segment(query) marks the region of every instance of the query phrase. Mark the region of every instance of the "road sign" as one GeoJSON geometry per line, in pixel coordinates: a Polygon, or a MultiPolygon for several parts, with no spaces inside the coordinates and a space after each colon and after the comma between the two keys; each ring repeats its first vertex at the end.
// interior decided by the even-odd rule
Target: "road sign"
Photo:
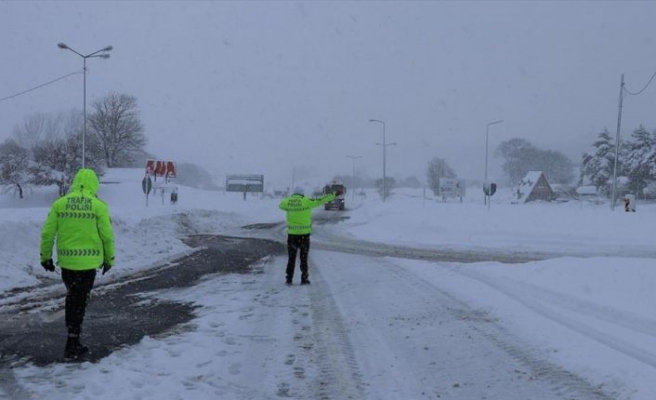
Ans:
{"type": "Polygon", "coordinates": [[[264,184],[264,175],[228,175],[226,178],[226,191],[229,192],[259,192],[259,193],[263,192],[264,184]]]}
{"type": "Polygon", "coordinates": [[[142,181],[142,189],[144,193],[144,194],[148,195],[151,192],[152,188],[152,180],[149,175],[148,177],[144,177],[142,181]]]}

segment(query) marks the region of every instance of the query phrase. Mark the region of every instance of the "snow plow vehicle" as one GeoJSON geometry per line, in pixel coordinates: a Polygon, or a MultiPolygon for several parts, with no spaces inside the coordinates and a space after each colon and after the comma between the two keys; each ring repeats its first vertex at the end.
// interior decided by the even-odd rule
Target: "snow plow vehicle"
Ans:
{"type": "Polygon", "coordinates": [[[341,210],[345,210],[345,203],[344,196],[345,198],[346,189],[345,185],[341,182],[337,181],[333,181],[324,186],[323,191],[324,194],[328,194],[335,193],[336,195],[335,199],[325,204],[325,210],[336,209],[341,210]]]}

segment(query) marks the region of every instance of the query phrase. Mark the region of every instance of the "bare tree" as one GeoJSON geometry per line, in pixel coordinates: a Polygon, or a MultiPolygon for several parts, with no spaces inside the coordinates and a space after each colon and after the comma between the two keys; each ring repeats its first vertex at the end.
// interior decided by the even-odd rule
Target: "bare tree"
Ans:
{"type": "MultiPolygon", "coordinates": [[[[46,134],[30,148],[31,158],[34,162],[29,165],[30,183],[34,185],[57,185],[60,196],[66,194],[71,181],[82,164],[82,149],[81,142],[83,115],[77,111],[72,111],[68,113],[60,113],[48,124],[51,128],[45,130],[46,134]]],[[[94,153],[94,147],[87,149],[87,167],[95,170],[97,174],[102,175],[102,157],[94,153]]]]}
{"type": "Polygon", "coordinates": [[[24,191],[25,186],[29,180],[27,150],[22,147],[13,139],[6,139],[0,146],[0,184],[5,185],[8,190],[15,190],[22,200],[24,191]]]}
{"type": "Polygon", "coordinates": [[[538,149],[532,143],[525,139],[521,138],[514,138],[500,143],[496,150],[495,155],[503,157],[504,162],[502,166],[504,172],[508,178],[511,185],[517,185],[524,177],[528,171],[532,170],[532,164],[537,157],[538,149]]]}
{"type": "MultiPolygon", "coordinates": [[[[82,164],[82,154],[81,137],[83,129],[83,116],[82,112],[75,110],[53,114],[37,113],[27,116],[23,123],[14,127],[13,134],[14,142],[18,147],[17,154],[25,155],[26,161],[26,173],[24,181],[32,185],[45,186],[54,184],[58,186],[60,196],[65,194],[72,179],[82,164]]],[[[98,174],[102,175],[103,156],[97,153],[99,146],[94,145],[97,140],[93,137],[89,137],[86,142],[93,144],[87,150],[87,166],[94,169],[98,174]]],[[[9,152],[14,151],[13,145],[5,144],[5,150],[9,152]]],[[[22,189],[13,182],[8,182],[20,193],[22,189]]],[[[5,166],[5,174],[10,173],[5,166]]]]}
{"type": "Polygon", "coordinates": [[[515,138],[502,142],[498,147],[495,154],[502,157],[504,160],[502,167],[504,172],[508,178],[511,185],[517,185],[529,171],[543,171],[548,181],[553,183],[568,184],[574,179],[574,164],[568,157],[559,151],[539,149],[526,139],[520,138],[515,138]]]}
{"type": "Polygon", "coordinates": [[[89,135],[91,140],[88,144],[90,148],[95,148],[103,157],[107,167],[123,166],[129,164],[134,153],[143,150],[146,140],[144,133],[144,128],[140,119],[136,98],[132,95],[111,93],[100,100],[93,103],[94,112],[89,117],[89,135]]]}
{"type": "Polygon", "coordinates": [[[565,155],[559,151],[551,150],[538,150],[536,156],[531,165],[532,170],[539,170],[543,171],[547,179],[550,183],[565,184],[571,183],[575,177],[575,167],[573,162],[565,155]]]}
{"type": "Polygon", "coordinates": [[[62,112],[57,114],[39,113],[34,113],[27,116],[22,123],[15,126],[13,130],[13,137],[18,145],[30,152],[34,147],[54,138],[62,135],[62,127],[68,117],[62,112]]]}
{"type": "Polygon", "coordinates": [[[439,194],[439,178],[455,178],[456,176],[455,172],[448,164],[445,160],[441,158],[435,157],[430,161],[428,166],[426,175],[428,182],[430,188],[436,196],[439,194]]]}

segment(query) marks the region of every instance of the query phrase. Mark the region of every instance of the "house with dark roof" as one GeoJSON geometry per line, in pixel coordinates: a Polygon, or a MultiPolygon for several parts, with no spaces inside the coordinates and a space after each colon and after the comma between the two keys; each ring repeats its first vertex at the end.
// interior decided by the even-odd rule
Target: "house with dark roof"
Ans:
{"type": "Polygon", "coordinates": [[[530,171],[520,182],[516,192],[517,202],[524,203],[537,200],[550,201],[554,198],[554,192],[542,171],[530,171]]]}

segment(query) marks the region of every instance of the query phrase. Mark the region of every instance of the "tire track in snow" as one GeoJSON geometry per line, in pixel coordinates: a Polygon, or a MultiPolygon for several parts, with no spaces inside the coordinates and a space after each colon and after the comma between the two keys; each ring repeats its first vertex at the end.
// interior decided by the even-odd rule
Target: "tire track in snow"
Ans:
{"type": "MultiPolygon", "coordinates": [[[[530,369],[536,380],[549,382],[551,389],[557,398],[572,399],[616,400],[618,397],[616,393],[607,393],[601,388],[592,384],[583,378],[547,360],[541,355],[532,350],[516,336],[491,319],[487,319],[485,324],[471,324],[471,328],[479,334],[489,340],[517,361],[530,369]]],[[[385,266],[399,279],[407,281],[427,296],[432,296],[436,302],[444,303],[445,297],[451,304],[445,305],[456,317],[466,319],[471,315],[475,321],[480,319],[479,312],[473,309],[465,302],[446,290],[431,282],[425,280],[407,270],[392,263],[385,266]]],[[[461,272],[454,268],[448,268],[457,273],[461,272]]],[[[478,280],[474,277],[468,278],[478,280]]]]}
{"type": "MultiPolygon", "coordinates": [[[[507,263],[520,263],[550,258],[558,255],[503,252],[468,252],[446,249],[422,249],[364,241],[332,235],[324,231],[320,238],[324,240],[312,242],[314,247],[322,250],[376,257],[389,257],[439,262],[470,263],[484,261],[495,261],[507,263]]],[[[542,356],[533,352],[525,345],[519,345],[519,340],[498,324],[493,324],[493,330],[474,327],[480,334],[486,337],[514,358],[528,367],[539,378],[552,383],[554,392],[561,398],[592,399],[609,400],[618,398],[614,393],[609,394],[579,376],[545,360],[542,356]]],[[[430,287],[451,299],[468,313],[476,313],[461,300],[449,293],[396,266],[399,279],[413,279],[417,285],[430,287]]],[[[621,348],[611,347],[633,357],[638,357],[652,365],[652,355],[643,357],[640,350],[629,345],[621,348]]],[[[613,343],[612,338],[605,338],[600,334],[590,338],[603,342],[613,343]]],[[[572,321],[570,329],[576,329],[576,323],[572,321]]],[[[552,320],[559,319],[555,313],[552,320]]],[[[480,281],[477,277],[466,277],[480,281]]],[[[452,268],[453,272],[462,272],[452,268]]]]}
{"type": "Polygon", "coordinates": [[[596,306],[577,300],[576,301],[554,292],[549,293],[546,289],[529,286],[525,289],[521,289],[521,285],[514,286],[486,276],[469,271],[452,268],[453,272],[483,283],[497,291],[502,293],[542,316],[565,327],[651,367],[656,369],[656,354],[646,351],[620,338],[605,333],[586,324],[580,319],[568,317],[559,312],[554,310],[554,306],[587,317],[591,316],[611,324],[621,326],[634,331],[649,335],[654,336],[653,322],[638,318],[634,316],[621,316],[618,311],[606,315],[596,306]],[[586,313],[591,311],[591,315],[586,313]]]}
{"type": "Polygon", "coordinates": [[[318,381],[314,383],[313,393],[311,398],[319,400],[337,399],[341,400],[352,399],[358,400],[364,398],[362,381],[354,351],[348,336],[348,330],[332,296],[332,292],[321,276],[320,269],[310,261],[310,269],[312,273],[312,287],[309,287],[312,313],[314,351],[319,371],[318,381]]]}
{"type": "MultiPolygon", "coordinates": [[[[533,286],[522,295],[518,289],[521,285],[514,286],[496,281],[471,271],[467,272],[452,267],[453,272],[481,282],[503,293],[543,316],[591,339],[656,369],[656,353],[647,352],[626,341],[622,340],[590,327],[575,319],[566,317],[551,308],[556,307],[590,317],[643,334],[656,337],[656,322],[615,310],[605,308],[554,292],[548,293],[547,289],[533,286]],[[537,294],[542,301],[530,300],[537,294]]],[[[350,239],[322,232],[322,241],[318,247],[325,250],[353,254],[410,259],[438,262],[470,263],[484,261],[496,261],[504,263],[519,263],[557,257],[557,254],[537,253],[533,254],[525,253],[477,252],[479,251],[467,252],[444,249],[422,249],[350,239]]]]}
{"type": "Polygon", "coordinates": [[[447,262],[470,263],[486,261],[496,261],[506,263],[522,263],[550,258],[554,256],[544,253],[528,253],[504,251],[496,251],[487,249],[475,250],[458,250],[447,248],[416,248],[405,246],[373,242],[331,235],[324,231],[316,235],[318,240],[313,240],[313,248],[322,250],[376,257],[391,257],[441,262],[447,262]]]}

